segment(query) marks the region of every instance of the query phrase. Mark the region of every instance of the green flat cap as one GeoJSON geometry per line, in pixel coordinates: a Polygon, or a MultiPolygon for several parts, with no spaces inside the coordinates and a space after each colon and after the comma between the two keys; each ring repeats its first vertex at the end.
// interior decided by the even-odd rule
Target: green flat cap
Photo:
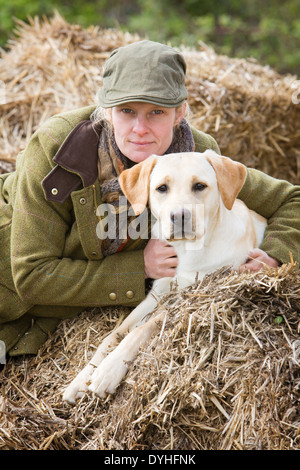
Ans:
{"type": "Polygon", "coordinates": [[[187,91],[185,85],[185,80],[186,64],[182,54],[171,47],[153,41],[143,40],[115,50],[107,61],[105,67],[103,77],[103,86],[98,92],[99,105],[105,108],[108,108],[130,102],[145,102],[165,107],[175,107],[180,105],[183,101],[187,99],[187,91]]]}

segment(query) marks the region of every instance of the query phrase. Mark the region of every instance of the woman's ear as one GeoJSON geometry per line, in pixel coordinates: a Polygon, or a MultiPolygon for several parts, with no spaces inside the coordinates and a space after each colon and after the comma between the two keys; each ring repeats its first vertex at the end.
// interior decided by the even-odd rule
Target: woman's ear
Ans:
{"type": "Polygon", "coordinates": [[[104,108],[104,116],[107,121],[112,125],[112,108],[104,108]]]}
{"type": "Polygon", "coordinates": [[[180,124],[185,115],[187,110],[187,105],[188,107],[186,100],[183,104],[176,108],[176,110],[174,126],[176,126],[180,124]]]}

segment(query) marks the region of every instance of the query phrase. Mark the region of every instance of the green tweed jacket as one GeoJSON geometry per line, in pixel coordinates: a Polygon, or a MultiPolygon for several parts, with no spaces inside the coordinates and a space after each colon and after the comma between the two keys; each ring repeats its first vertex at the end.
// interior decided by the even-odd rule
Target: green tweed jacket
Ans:
{"type": "MultiPolygon", "coordinates": [[[[89,123],[89,117],[95,107],[87,107],[50,118],[33,136],[25,151],[18,156],[16,172],[0,176],[0,338],[4,342],[7,350],[12,355],[28,353],[36,353],[40,345],[55,327],[59,319],[76,315],[87,307],[116,305],[133,306],[141,302],[145,295],[143,249],[148,240],[141,240],[138,249],[130,250],[127,246],[120,252],[104,258],[101,251],[101,243],[96,234],[98,220],[96,209],[101,202],[97,168],[98,136],[89,123]]],[[[239,196],[248,206],[268,219],[269,223],[261,248],[271,256],[284,263],[289,262],[291,253],[295,261],[299,262],[300,222],[300,188],[285,181],[276,180],[256,170],[248,169],[247,178],[239,196]]],[[[193,129],[196,150],[201,152],[209,148],[220,151],[213,137],[193,129]]]]}

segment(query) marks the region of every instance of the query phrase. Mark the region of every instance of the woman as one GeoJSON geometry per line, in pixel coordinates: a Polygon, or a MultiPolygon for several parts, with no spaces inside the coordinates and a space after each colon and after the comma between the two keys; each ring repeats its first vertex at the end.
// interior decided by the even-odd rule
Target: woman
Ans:
{"type": "MultiPolygon", "coordinates": [[[[142,41],[116,50],[108,60],[104,71],[103,86],[99,93],[99,108],[89,107],[56,116],[48,120],[33,136],[26,150],[18,157],[16,171],[0,177],[1,216],[0,220],[1,260],[0,289],[0,338],[11,356],[36,353],[60,319],[72,316],[91,306],[123,305],[134,306],[145,297],[145,279],[173,276],[176,270],[177,258],[173,248],[159,240],[116,238],[99,239],[98,224],[102,222],[98,207],[107,202],[115,206],[117,212],[124,210],[118,206],[121,194],[117,178],[122,170],[144,160],[150,155],[197,150],[202,152],[209,148],[219,152],[218,146],[213,138],[190,127],[185,119],[187,92],[184,84],[186,67],[183,56],[170,47],[149,41],[142,41]]],[[[242,267],[255,271],[265,264],[273,266],[290,261],[290,253],[299,262],[299,232],[300,188],[249,169],[245,184],[239,196],[251,208],[267,218],[269,223],[262,246],[252,253],[252,258],[242,267]]]]}

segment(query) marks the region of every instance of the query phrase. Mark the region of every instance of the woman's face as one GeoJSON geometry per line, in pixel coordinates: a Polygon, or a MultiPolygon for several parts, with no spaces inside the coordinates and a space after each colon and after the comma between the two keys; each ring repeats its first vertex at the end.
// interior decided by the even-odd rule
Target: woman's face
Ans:
{"type": "Polygon", "coordinates": [[[152,154],[163,155],[172,143],[174,126],[178,125],[181,121],[185,112],[185,104],[179,108],[167,108],[147,103],[137,102],[133,102],[117,106],[112,108],[110,119],[113,126],[115,139],[120,151],[133,162],[138,163],[144,160],[152,154]]]}

